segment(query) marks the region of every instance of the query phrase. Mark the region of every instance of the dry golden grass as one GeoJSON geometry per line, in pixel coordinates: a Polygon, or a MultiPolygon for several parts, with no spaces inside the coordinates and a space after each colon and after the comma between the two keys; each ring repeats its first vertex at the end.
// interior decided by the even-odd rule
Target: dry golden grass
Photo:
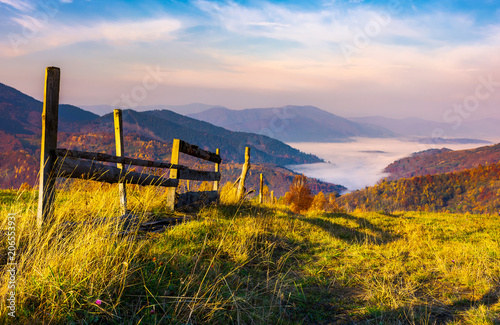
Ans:
{"type": "MultiPolygon", "coordinates": [[[[235,201],[227,184],[221,191],[222,205],[203,209],[196,220],[173,227],[163,233],[142,237],[117,235],[122,223],[115,218],[119,213],[116,187],[90,182],[75,182],[58,192],[56,206],[56,222],[40,237],[35,230],[36,192],[1,191],[0,226],[5,230],[7,213],[16,213],[17,253],[17,306],[15,323],[86,324],[90,323],[133,324],[319,324],[323,323],[368,324],[497,324],[500,318],[500,278],[499,217],[488,215],[462,215],[407,212],[390,215],[381,213],[357,211],[350,214],[313,212],[301,215],[292,213],[285,206],[261,205],[235,201]],[[76,223],[68,226],[68,220],[76,223]]],[[[129,203],[136,214],[146,216],[143,212],[166,213],[164,190],[151,187],[129,188],[129,203]]],[[[5,238],[0,241],[1,298],[8,291],[4,264],[7,252],[5,238]]],[[[12,322],[5,305],[6,299],[0,299],[0,322],[12,322]]]]}

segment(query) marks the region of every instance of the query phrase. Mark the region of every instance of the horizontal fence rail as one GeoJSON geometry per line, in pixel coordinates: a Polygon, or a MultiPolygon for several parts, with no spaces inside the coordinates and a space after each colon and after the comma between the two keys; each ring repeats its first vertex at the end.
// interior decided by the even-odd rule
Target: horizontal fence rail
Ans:
{"type": "Polygon", "coordinates": [[[181,140],[179,140],[179,152],[198,158],[212,162],[218,164],[220,164],[222,161],[221,157],[218,154],[204,150],[195,145],[193,145],[181,140]]]}
{"type": "Polygon", "coordinates": [[[76,178],[109,183],[114,184],[114,183],[125,182],[128,184],[134,184],[147,186],[178,187],[179,180],[175,179],[165,178],[160,176],[156,176],[145,173],[132,172],[116,167],[94,162],[77,160],[72,158],[65,158],[57,161],[56,165],[57,177],[76,178]]]}
{"type": "Polygon", "coordinates": [[[120,163],[124,165],[130,165],[155,168],[176,169],[178,170],[178,179],[201,181],[220,181],[220,172],[215,172],[194,170],[182,165],[160,162],[139,159],[126,157],[122,157],[101,153],[87,152],[63,149],[56,149],[56,153],[58,157],[67,158],[72,158],[85,159],[113,163],[120,163]]]}
{"type": "Polygon", "coordinates": [[[93,160],[112,163],[120,163],[124,165],[130,165],[155,168],[177,169],[182,170],[189,169],[188,167],[181,165],[162,162],[159,162],[133,158],[116,156],[102,153],[86,152],[74,150],[62,149],[63,148],[55,150],[58,157],[66,157],[84,159],[93,160]]]}

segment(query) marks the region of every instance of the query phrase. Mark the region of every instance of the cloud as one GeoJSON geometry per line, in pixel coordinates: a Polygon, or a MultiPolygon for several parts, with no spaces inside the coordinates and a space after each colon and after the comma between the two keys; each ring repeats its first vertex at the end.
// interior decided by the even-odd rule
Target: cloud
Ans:
{"type": "MultiPolygon", "coordinates": [[[[121,82],[139,78],[129,67],[162,64],[169,73],[163,84],[170,89],[183,88],[185,92],[173,92],[165,100],[178,103],[204,100],[238,108],[291,104],[311,104],[348,116],[372,115],[372,112],[399,117],[410,114],[440,119],[442,112],[474,91],[478,76],[487,76],[490,71],[500,71],[500,57],[492,54],[500,51],[500,23],[478,23],[472,13],[439,9],[415,12],[391,10],[385,4],[375,6],[373,1],[355,5],[342,1],[324,1],[325,6],[301,8],[283,3],[259,1],[259,6],[244,5],[240,2],[194,0],[195,8],[186,9],[173,18],[168,12],[175,10],[165,6],[167,14],[162,14],[162,6],[158,4],[153,17],[143,18],[132,17],[97,21],[90,11],[66,23],[72,13],[69,9],[45,20],[32,18],[37,16],[34,12],[12,13],[10,21],[14,21],[19,44],[16,49],[5,37],[0,42],[0,56],[10,57],[21,66],[47,61],[68,61],[68,67],[78,62],[101,73],[104,66],[107,76],[120,75],[121,80],[113,79],[105,81],[119,87],[121,82]],[[350,60],[346,60],[340,48],[342,43],[357,47],[350,60]],[[360,35],[369,33],[367,41],[359,47],[360,35]],[[95,61],[106,62],[97,70],[95,61]],[[379,23],[379,30],[370,28],[379,23]]],[[[6,78],[14,78],[18,73],[11,68],[8,75],[3,69],[6,78]]],[[[488,103],[498,103],[498,93],[488,103]]]]}
{"type": "Polygon", "coordinates": [[[201,0],[195,3],[199,9],[203,11],[209,15],[214,23],[228,31],[244,37],[263,37],[281,40],[289,40],[312,46],[325,45],[325,42],[329,42],[343,40],[348,32],[348,25],[340,18],[340,13],[332,10],[322,10],[315,12],[311,12],[293,11],[285,7],[266,2],[259,8],[246,7],[232,2],[226,3],[218,3],[201,0]]]}
{"type": "Polygon", "coordinates": [[[203,0],[199,0],[194,3],[199,9],[209,15],[212,24],[228,32],[227,37],[267,38],[277,40],[291,41],[316,50],[339,50],[339,44],[345,43],[352,45],[357,42],[379,43],[391,45],[397,44],[407,46],[419,47],[423,50],[449,45],[479,42],[488,36],[488,30],[491,26],[484,28],[477,26],[478,22],[471,14],[467,13],[435,10],[430,12],[403,14],[402,7],[395,7],[388,4],[379,6],[367,5],[358,5],[347,7],[330,3],[328,7],[322,6],[315,10],[306,10],[274,4],[270,2],[261,2],[259,7],[246,6],[233,2],[215,2],[203,0]]]}
{"type": "MultiPolygon", "coordinates": [[[[432,148],[440,149],[444,146],[439,144],[421,145],[416,143],[403,140],[387,139],[378,139],[358,138],[356,142],[342,143],[290,143],[291,146],[304,152],[313,154],[331,163],[325,163],[287,166],[289,168],[304,175],[325,181],[346,186],[350,190],[362,189],[367,186],[372,186],[388,175],[383,173],[383,169],[396,160],[410,155],[413,153],[432,148]]],[[[455,150],[471,149],[476,147],[483,146],[482,144],[470,144],[466,145],[460,144],[455,145],[447,143],[446,147],[455,150]]]]}
{"type": "Polygon", "coordinates": [[[20,0],[0,0],[0,3],[2,3],[10,6],[22,12],[31,11],[35,9],[35,7],[32,2],[28,1],[20,0]]]}
{"type": "Polygon", "coordinates": [[[4,43],[0,48],[0,53],[8,57],[22,55],[29,53],[56,48],[82,42],[102,41],[114,44],[119,44],[139,42],[168,41],[174,39],[172,33],[182,27],[181,22],[175,19],[169,18],[157,18],[138,21],[120,21],[97,23],[86,25],[62,25],[56,22],[50,21],[43,21],[37,20],[30,16],[25,15],[12,19],[23,28],[21,32],[16,34],[10,34],[9,38],[15,40],[15,43],[7,44],[4,43]]]}

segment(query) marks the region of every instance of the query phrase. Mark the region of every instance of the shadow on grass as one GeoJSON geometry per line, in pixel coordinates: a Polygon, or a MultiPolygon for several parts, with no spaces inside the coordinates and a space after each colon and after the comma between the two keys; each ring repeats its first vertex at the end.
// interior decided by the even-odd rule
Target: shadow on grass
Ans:
{"type": "Polygon", "coordinates": [[[346,213],[339,213],[335,214],[327,214],[322,217],[318,217],[298,216],[298,219],[316,226],[320,227],[327,232],[333,237],[338,238],[351,243],[367,242],[373,244],[382,245],[394,241],[399,237],[376,226],[372,223],[364,218],[356,217],[346,213]],[[355,221],[358,226],[357,228],[347,227],[335,221],[340,218],[355,221]],[[364,230],[369,230],[369,232],[365,232],[364,230]]]}
{"type": "MultiPolygon", "coordinates": [[[[368,305],[360,298],[362,289],[351,287],[329,279],[304,275],[300,271],[301,261],[290,256],[292,252],[309,253],[313,246],[290,240],[287,236],[270,232],[259,235],[259,240],[249,248],[251,259],[244,263],[238,262],[227,252],[218,250],[217,243],[203,242],[214,235],[214,230],[205,225],[180,241],[172,252],[167,254],[159,248],[142,256],[135,273],[130,276],[122,298],[123,302],[118,311],[118,315],[129,324],[140,322],[155,324],[205,323],[222,324],[243,323],[272,324],[445,324],[458,319],[458,314],[471,310],[480,305],[491,306],[498,303],[500,288],[496,288],[477,301],[461,300],[451,305],[432,302],[425,305],[423,297],[417,304],[389,310],[368,305]],[[199,243],[194,250],[188,247],[194,243],[199,243]],[[182,245],[187,247],[183,252],[182,245]]],[[[367,242],[371,244],[382,245],[400,238],[365,219],[348,214],[327,214],[320,216],[305,216],[284,212],[281,216],[293,218],[301,222],[319,227],[329,235],[349,243],[367,242]],[[352,227],[345,226],[347,220],[352,227]]],[[[201,217],[231,220],[240,216],[260,218],[276,217],[276,208],[244,204],[220,205],[213,210],[201,211],[201,217]]],[[[113,319],[103,318],[114,324],[121,323],[113,319]]]]}
{"type": "Polygon", "coordinates": [[[486,314],[475,315],[472,310],[480,306],[491,307],[499,302],[500,286],[486,293],[480,300],[463,299],[449,305],[438,303],[420,304],[401,307],[391,310],[382,310],[378,308],[374,308],[365,315],[338,322],[335,324],[448,324],[457,321],[463,321],[459,315],[467,312],[471,312],[470,319],[470,324],[491,324],[500,325],[500,317],[486,314]]]}

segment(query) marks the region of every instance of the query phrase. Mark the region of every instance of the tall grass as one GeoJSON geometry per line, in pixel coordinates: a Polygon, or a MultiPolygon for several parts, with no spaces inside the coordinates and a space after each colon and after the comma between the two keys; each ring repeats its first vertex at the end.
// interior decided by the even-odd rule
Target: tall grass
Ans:
{"type": "MultiPolygon", "coordinates": [[[[1,191],[1,227],[6,228],[5,220],[8,213],[17,213],[16,231],[18,235],[17,306],[15,322],[7,314],[5,299],[0,300],[0,322],[28,323],[200,324],[298,324],[339,323],[382,324],[495,324],[500,318],[500,275],[499,216],[442,214],[408,212],[391,215],[381,213],[357,211],[350,214],[314,212],[296,214],[279,205],[258,205],[245,201],[237,201],[231,194],[231,186],[224,187],[221,196],[222,205],[204,208],[194,220],[168,229],[163,233],[137,236],[133,230],[127,237],[119,234],[125,223],[118,219],[119,206],[116,187],[89,182],[73,182],[57,192],[56,221],[41,237],[35,232],[36,192],[1,191]]],[[[166,215],[164,190],[151,187],[130,187],[129,203],[134,213],[144,220],[152,218],[147,212],[166,215]]],[[[5,267],[1,266],[3,282],[0,286],[0,298],[7,293],[5,267]]],[[[6,242],[0,241],[0,264],[5,262],[6,242]]]]}

